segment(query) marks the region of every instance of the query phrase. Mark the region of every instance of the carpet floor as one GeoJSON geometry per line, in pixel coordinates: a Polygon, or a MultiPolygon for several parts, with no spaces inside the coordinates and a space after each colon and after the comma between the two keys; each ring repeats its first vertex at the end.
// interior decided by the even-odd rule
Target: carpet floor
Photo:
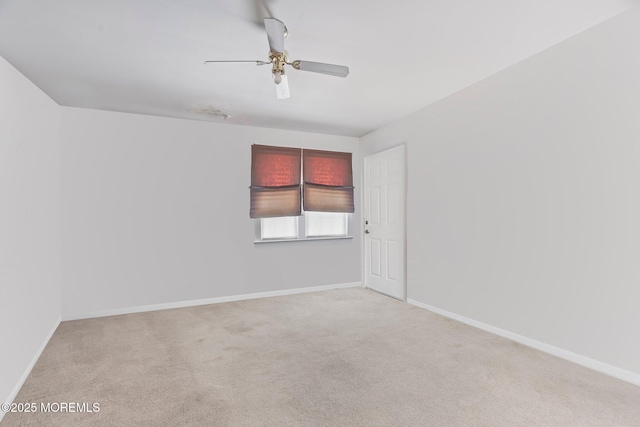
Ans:
{"type": "Polygon", "coordinates": [[[640,388],[474,328],[360,288],[354,288],[67,322],[61,323],[14,402],[38,404],[37,413],[6,413],[1,426],[410,426],[640,426],[640,388]],[[42,412],[40,403],[48,403],[51,411],[62,403],[99,404],[97,412],[42,412]]]}

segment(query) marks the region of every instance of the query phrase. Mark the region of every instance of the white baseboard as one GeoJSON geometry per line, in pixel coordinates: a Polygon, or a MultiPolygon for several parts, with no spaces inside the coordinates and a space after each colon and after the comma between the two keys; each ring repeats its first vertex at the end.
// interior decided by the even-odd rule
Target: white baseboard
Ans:
{"type": "MultiPolygon", "coordinates": [[[[39,348],[17,383],[12,391],[5,401],[0,401],[0,403],[12,403],[22,387],[29,376],[32,370],[45,348],[61,322],[61,318],[59,317],[39,348]]],[[[0,421],[1,421],[5,413],[4,411],[0,411],[0,421]]]]}
{"type": "Polygon", "coordinates": [[[577,364],[622,380],[640,386],[640,374],[625,370],[585,356],[548,344],[508,331],[493,326],[435,307],[411,299],[407,299],[408,303],[435,313],[452,319],[505,338],[535,349],[555,356],[577,364]]]}
{"type": "Polygon", "coordinates": [[[83,313],[67,315],[62,314],[62,321],[76,320],[103,317],[126,314],[138,313],[161,310],[188,307],[254,299],[297,294],[347,288],[362,287],[361,282],[346,283],[299,288],[275,291],[236,295],[184,301],[120,308],[87,313],[83,313]]]}

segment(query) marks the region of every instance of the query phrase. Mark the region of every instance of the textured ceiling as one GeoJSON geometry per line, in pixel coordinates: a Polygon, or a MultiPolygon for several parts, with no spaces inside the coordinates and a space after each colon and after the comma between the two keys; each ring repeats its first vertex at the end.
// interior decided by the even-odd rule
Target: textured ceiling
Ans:
{"type": "Polygon", "coordinates": [[[632,0],[542,0],[534,1],[492,0],[481,2],[470,0],[169,0],[0,0],[0,54],[61,105],[334,134],[360,136],[417,110],[616,15],[636,3],[632,0]],[[345,79],[288,69],[291,99],[277,100],[269,66],[249,64],[202,64],[206,59],[267,59],[268,44],[261,18],[271,15],[285,22],[290,34],[284,43],[290,58],[347,65],[352,73],[345,79]]]}

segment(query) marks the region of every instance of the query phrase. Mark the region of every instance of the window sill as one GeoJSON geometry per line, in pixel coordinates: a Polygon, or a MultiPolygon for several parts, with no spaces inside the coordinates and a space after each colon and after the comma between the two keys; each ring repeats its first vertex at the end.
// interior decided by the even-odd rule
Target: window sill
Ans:
{"type": "Polygon", "coordinates": [[[293,242],[304,242],[322,240],[336,240],[353,239],[353,236],[325,236],[321,237],[308,237],[292,239],[274,239],[258,240],[254,240],[254,244],[270,243],[293,242]]]}

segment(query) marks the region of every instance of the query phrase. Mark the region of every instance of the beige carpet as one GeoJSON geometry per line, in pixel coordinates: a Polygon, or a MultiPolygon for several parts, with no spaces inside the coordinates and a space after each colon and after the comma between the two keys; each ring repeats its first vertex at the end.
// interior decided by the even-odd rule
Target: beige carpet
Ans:
{"type": "Polygon", "coordinates": [[[640,388],[456,322],[363,289],[347,289],[62,323],[14,402],[61,402],[98,403],[100,411],[91,413],[6,414],[1,426],[416,426],[579,426],[640,425],[640,388]]]}

